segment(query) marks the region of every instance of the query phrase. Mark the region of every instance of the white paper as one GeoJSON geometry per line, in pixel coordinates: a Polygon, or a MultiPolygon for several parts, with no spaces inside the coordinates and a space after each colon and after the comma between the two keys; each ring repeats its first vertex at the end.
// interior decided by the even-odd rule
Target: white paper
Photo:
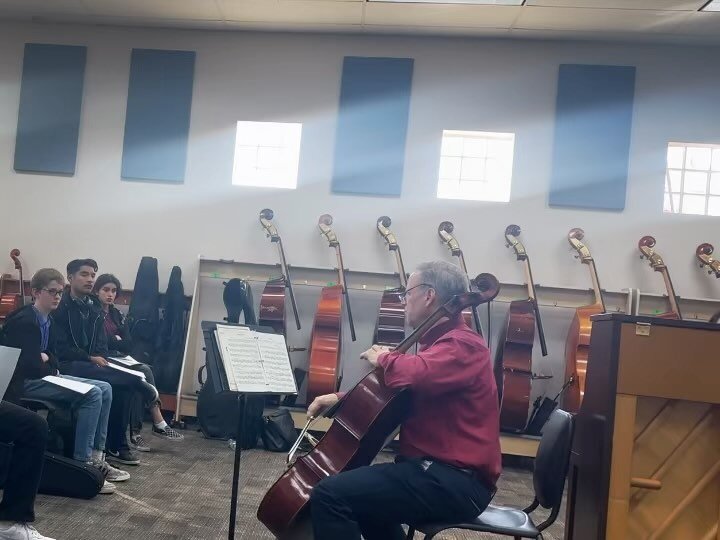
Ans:
{"type": "Polygon", "coordinates": [[[297,390],[294,379],[285,341],[282,335],[255,332],[246,327],[221,325],[217,324],[215,334],[228,381],[230,390],[246,393],[265,393],[296,394],[297,390]]]}
{"type": "Polygon", "coordinates": [[[145,380],[145,375],[141,372],[129,369],[125,367],[109,362],[107,367],[133,375],[145,380]]]}
{"type": "Polygon", "coordinates": [[[92,389],[93,385],[78,381],[67,379],[60,377],[51,375],[43,377],[42,381],[43,380],[48,382],[65,388],[84,395],[92,389]]]}
{"type": "Polygon", "coordinates": [[[137,361],[131,356],[129,355],[126,356],[122,357],[108,357],[108,360],[113,360],[119,362],[124,365],[127,366],[133,366],[138,365],[141,363],[137,361]]]}
{"type": "Polygon", "coordinates": [[[0,346],[0,396],[4,396],[14,373],[21,351],[20,349],[0,346]]]}

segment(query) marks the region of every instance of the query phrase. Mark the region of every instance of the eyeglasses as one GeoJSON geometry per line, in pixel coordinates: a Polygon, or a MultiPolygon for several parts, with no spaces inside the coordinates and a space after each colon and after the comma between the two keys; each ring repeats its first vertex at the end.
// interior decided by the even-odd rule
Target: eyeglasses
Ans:
{"type": "Polygon", "coordinates": [[[63,292],[63,289],[52,289],[44,288],[41,290],[45,291],[51,295],[56,297],[58,296],[62,296],[63,292]]]}
{"type": "Polygon", "coordinates": [[[431,288],[435,289],[434,288],[434,286],[430,284],[425,283],[421,283],[406,290],[398,295],[400,302],[404,304],[406,303],[406,297],[408,293],[412,290],[423,286],[431,288]]]}

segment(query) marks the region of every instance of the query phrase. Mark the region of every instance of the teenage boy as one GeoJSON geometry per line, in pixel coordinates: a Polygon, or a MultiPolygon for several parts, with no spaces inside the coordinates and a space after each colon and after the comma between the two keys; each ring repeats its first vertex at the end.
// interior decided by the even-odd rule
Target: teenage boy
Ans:
{"type": "Polygon", "coordinates": [[[134,391],[140,392],[146,401],[158,400],[158,391],[143,378],[111,368],[106,358],[108,354],[107,341],[103,323],[103,314],[98,297],[91,295],[97,270],[97,263],[91,259],[76,259],[67,264],[68,285],[65,290],[59,305],[53,316],[58,331],[56,349],[59,360],[61,372],[71,375],[105,381],[112,386],[113,398],[110,413],[106,446],[107,459],[124,465],[139,465],[139,459],[129,449],[126,433],[129,423],[131,398],[134,391]]]}
{"type": "Polygon", "coordinates": [[[104,459],[108,420],[112,399],[112,388],[107,382],[65,375],[60,377],[92,385],[86,394],[81,394],[43,379],[47,375],[59,376],[57,359],[53,351],[55,347],[55,333],[50,315],[58,306],[64,285],[64,279],[60,271],[48,267],[35,273],[31,280],[31,290],[34,302],[15,311],[9,315],[0,334],[4,345],[21,349],[19,360],[4,399],[19,405],[21,397],[38,399],[51,402],[62,408],[73,409],[76,415],[74,459],[91,464],[99,469],[107,479],[100,493],[114,493],[115,487],[111,482],[125,481],[131,477],[128,473],[109,466],[104,459]]]}

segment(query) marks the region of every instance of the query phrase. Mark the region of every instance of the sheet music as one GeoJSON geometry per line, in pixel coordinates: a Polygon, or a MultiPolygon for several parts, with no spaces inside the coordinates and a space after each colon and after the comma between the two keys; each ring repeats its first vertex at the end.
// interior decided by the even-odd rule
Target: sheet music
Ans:
{"type": "Polygon", "coordinates": [[[8,387],[14,373],[21,351],[20,349],[0,346],[0,396],[4,397],[4,395],[8,387]]]}
{"type": "Polygon", "coordinates": [[[93,386],[84,382],[67,379],[57,376],[46,376],[41,379],[43,380],[56,385],[71,390],[80,394],[85,394],[91,390],[93,386]]]}
{"type": "Polygon", "coordinates": [[[141,372],[129,369],[120,365],[110,362],[109,361],[107,367],[120,371],[133,375],[145,380],[145,375],[141,372]]]}
{"type": "Polygon", "coordinates": [[[132,367],[141,363],[137,361],[131,356],[127,355],[123,357],[108,357],[108,360],[112,360],[120,363],[125,366],[132,367]]]}
{"type": "Polygon", "coordinates": [[[248,327],[222,325],[218,324],[215,331],[216,340],[225,369],[230,390],[245,393],[269,393],[292,394],[297,393],[296,387],[284,337],[280,335],[252,331],[248,327]]]}

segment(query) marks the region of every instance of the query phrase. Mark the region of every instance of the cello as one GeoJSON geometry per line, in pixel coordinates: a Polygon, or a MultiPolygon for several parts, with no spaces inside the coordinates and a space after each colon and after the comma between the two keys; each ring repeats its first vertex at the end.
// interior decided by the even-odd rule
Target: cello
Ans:
{"type": "Polygon", "coordinates": [[[339,385],[342,337],[342,316],[343,296],[349,322],[352,341],[356,341],[355,329],[346,285],[343,260],[339,241],[331,227],[333,220],[329,214],[324,214],[319,217],[318,226],[323,236],[327,239],[329,246],[335,250],[338,267],[338,284],[330,286],[323,287],[314,320],[310,348],[310,354],[306,403],[311,403],[317,396],[336,392],[339,385]]]}
{"type": "Polygon", "coordinates": [[[589,249],[582,241],[584,237],[584,231],[579,228],[572,228],[568,234],[568,240],[570,244],[578,253],[574,256],[583,264],[588,265],[594,293],[594,303],[577,308],[566,338],[565,355],[565,376],[564,380],[567,385],[566,392],[563,398],[563,408],[573,414],[578,412],[584,396],[592,325],[591,316],[604,313],[606,309],[601,290],[594,260],[590,253],[589,249]]]}
{"type": "Polygon", "coordinates": [[[651,267],[654,270],[662,274],[666,288],[671,311],[654,316],[661,318],[682,320],[682,317],[668,269],[661,256],[653,249],[656,244],[655,238],[651,236],[643,236],[638,243],[638,247],[641,252],[640,259],[647,259],[651,267]]]}
{"type": "Polygon", "coordinates": [[[405,338],[405,306],[401,301],[399,296],[407,287],[407,275],[405,271],[399,246],[394,235],[390,230],[391,220],[388,216],[381,216],[377,221],[376,226],[380,235],[385,241],[389,250],[394,253],[398,269],[400,287],[386,290],[383,293],[374,335],[374,343],[382,345],[395,346],[405,338]]]}
{"type": "Polygon", "coordinates": [[[18,293],[5,293],[6,280],[8,276],[4,275],[0,276],[0,321],[4,321],[11,312],[24,306],[25,302],[23,271],[22,265],[19,258],[20,254],[20,250],[16,248],[11,250],[10,256],[14,263],[14,267],[18,271],[19,277],[18,293]]]}
{"type": "Polygon", "coordinates": [[[499,345],[494,365],[494,371],[501,405],[500,416],[500,424],[503,431],[516,432],[523,432],[527,424],[530,401],[531,380],[549,377],[532,374],[532,350],[537,326],[542,355],[548,356],[544,333],[536,298],[536,292],[531,270],[530,261],[524,246],[518,238],[521,232],[520,226],[510,224],[505,230],[506,247],[512,247],[518,260],[523,262],[527,281],[528,298],[524,300],[515,300],[510,303],[505,326],[499,338],[499,345]]]}
{"type": "Polygon", "coordinates": [[[712,255],[714,249],[713,245],[706,243],[701,243],[696,249],[696,256],[700,263],[700,268],[707,267],[707,272],[710,276],[714,274],[716,278],[720,278],[720,260],[716,259],[712,255]]]}
{"type": "Polygon", "coordinates": [[[272,221],[274,214],[272,210],[266,208],[261,211],[259,217],[260,222],[271,242],[277,245],[280,262],[280,268],[281,274],[278,278],[270,279],[267,283],[263,291],[259,307],[259,324],[272,327],[278,333],[286,335],[285,298],[286,290],[289,295],[297,329],[301,329],[297,307],[287,263],[281,239],[272,221]]]}
{"type": "MultiPolygon", "coordinates": [[[[257,517],[276,537],[285,540],[308,537],[309,520],[304,520],[311,491],[318,482],[328,476],[370,464],[402,421],[408,415],[410,404],[410,391],[406,389],[390,389],[384,385],[382,368],[377,368],[368,374],[335,405],[325,412],[325,417],[334,417],[334,421],[325,434],[306,455],[292,459],[300,443],[307,435],[314,418],[309,419],[288,455],[288,468],[266,493],[258,508],[257,517]]],[[[397,351],[406,352],[421,338],[424,333],[444,317],[454,317],[467,307],[491,301],[499,292],[498,280],[490,274],[481,274],[473,281],[480,292],[470,292],[455,296],[426,319],[404,340],[396,347],[397,351]]]]}
{"type": "MultiPolygon", "coordinates": [[[[469,276],[465,262],[464,255],[457,240],[453,235],[454,227],[453,223],[446,221],[442,221],[438,227],[438,234],[441,240],[448,248],[453,256],[457,257],[460,267],[468,278],[469,276]]],[[[466,324],[475,330],[478,334],[483,335],[482,328],[476,306],[472,306],[471,311],[464,310],[463,314],[466,324]]],[[[472,291],[472,282],[471,289],[472,291]]]]}

